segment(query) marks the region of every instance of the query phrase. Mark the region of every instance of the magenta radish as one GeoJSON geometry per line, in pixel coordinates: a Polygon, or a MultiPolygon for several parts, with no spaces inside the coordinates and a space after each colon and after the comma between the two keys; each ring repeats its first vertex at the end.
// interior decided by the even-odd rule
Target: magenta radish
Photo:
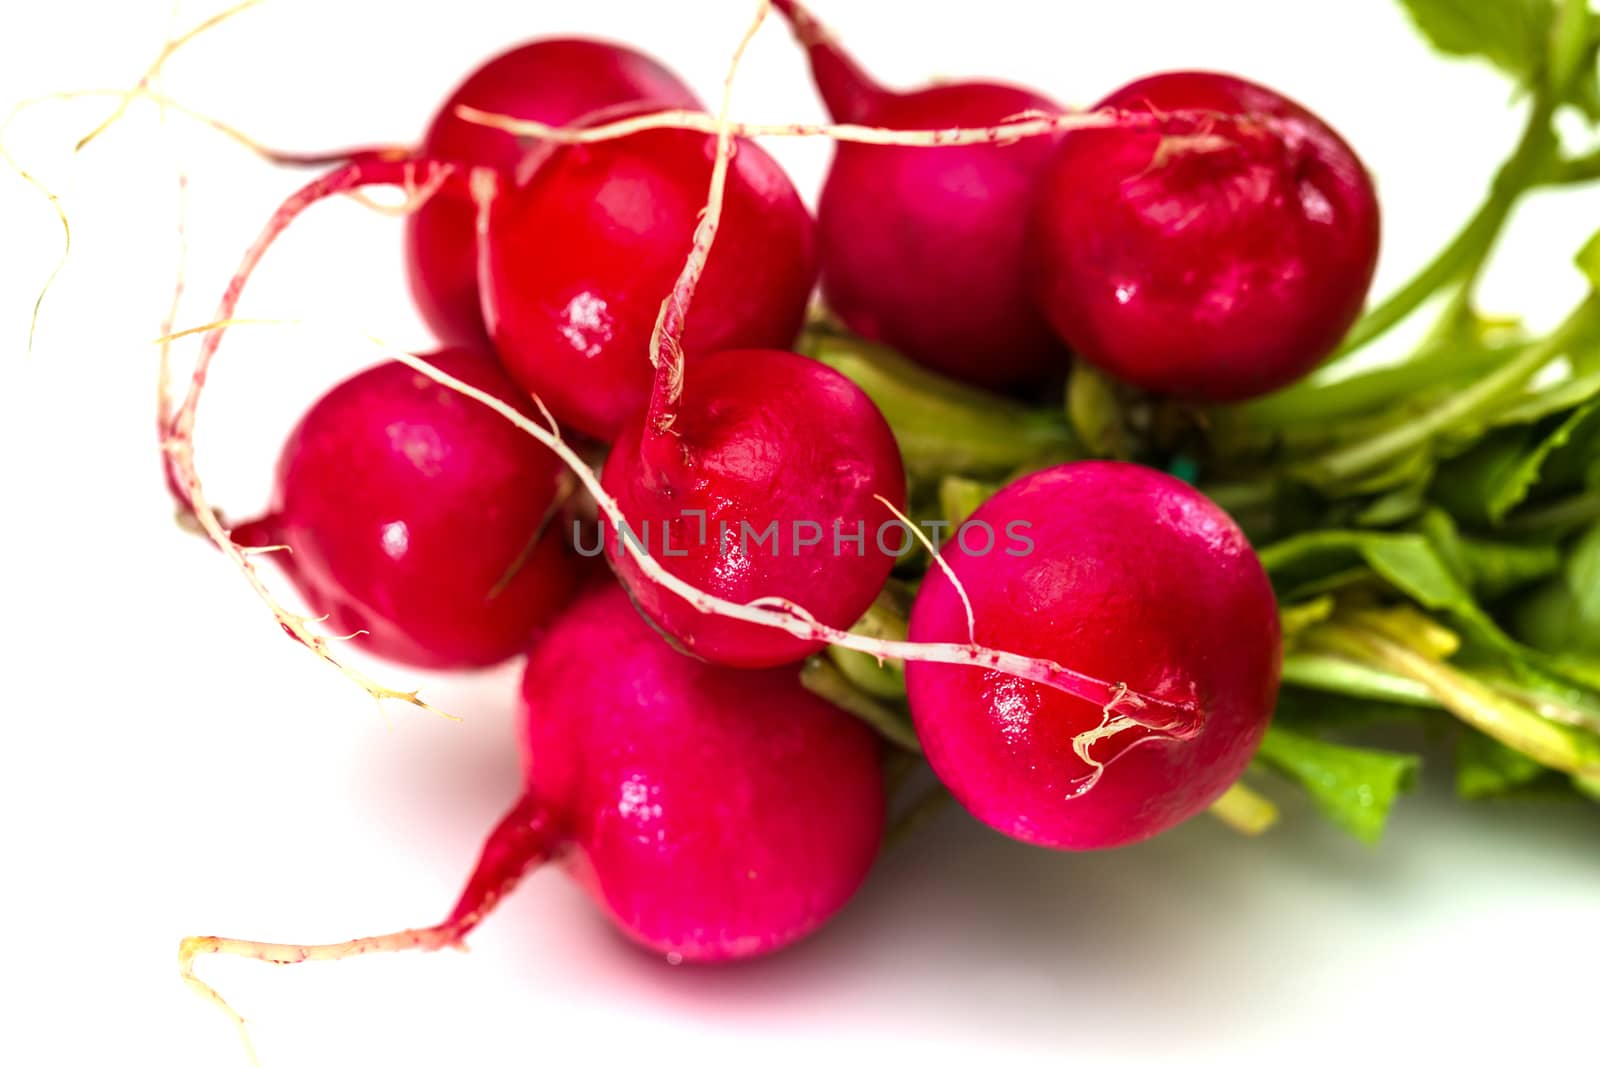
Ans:
{"type": "Polygon", "coordinates": [[[1240,775],[1263,736],[1275,704],[1281,661],[1279,622],[1273,592],[1254,552],[1232,520],[1195,489],[1163,473],[1130,464],[1078,461],[1014,481],[976,510],[941,554],[970,600],[974,631],[969,637],[967,609],[956,586],[941,569],[931,569],[914,602],[908,633],[913,642],[969,640],[1054,660],[1172,702],[1196,701],[1202,718],[1199,730],[1187,739],[1158,735],[1130,720],[1114,721],[1100,704],[1000,672],[917,662],[906,665],[908,699],[917,732],[934,772],[977,818],[1014,837],[1050,848],[1108,848],[1146,839],[1205,809],[1240,775]]]}
{"type": "MultiPolygon", "coordinates": [[[[976,665],[1038,683],[1102,707],[1109,724],[1135,723],[1162,736],[1191,737],[1200,724],[1193,699],[1169,700],[1080,672],[1064,664],[966,641],[914,644],[851,633],[823,621],[791,600],[766,595],[752,602],[722,599],[679,577],[633,542],[625,541],[629,564],[647,582],[702,614],[780,632],[809,646],[823,641],[873,655],[929,663],[976,665]]],[[[684,405],[684,331],[698,283],[709,274],[708,261],[721,223],[734,144],[725,86],[708,195],[683,266],[660,310],[645,353],[655,368],[640,443],[639,483],[647,486],[664,472],[681,472],[694,453],[681,447],[678,421],[684,405]]],[[[205,333],[184,400],[161,430],[171,487],[197,523],[242,572],[286,632],[379,698],[402,698],[418,704],[415,694],[393,691],[348,668],[331,653],[328,638],[308,625],[313,621],[282,609],[255,573],[251,558],[229,537],[209,503],[194,461],[194,430],[199,401],[226,328],[220,325],[205,333]]],[[[226,289],[213,318],[219,325],[236,319],[245,284],[273,243],[309,206],[329,197],[376,185],[425,189],[464,171],[455,164],[417,158],[362,157],[312,181],[285,200],[249,248],[226,289]]],[[[400,360],[439,384],[491,409],[555,453],[592,497],[609,526],[626,527],[631,520],[584,459],[564,441],[555,425],[408,355],[400,360]]],[[[805,410],[765,413],[795,429],[750,437],[754,449],[781,440],[796,446],[785,465],[814,480],[814,455],[832,455],[833,445],[806,450],[805,443],[842,439],[824,416],[834,407],[846,414],[845,424],[860,426],[858,414],[829,401],[805,410]]],[[[597,143],[638,132],[638,120],[629,120],[624,130],[591,128],[567,132],[573,143],[597,143]]],[[[498,184],[493,170],[481,168],[469,172],[469,188],[476,199],[491,200],[498,184]]],[[[711,411],[716,404],[692,390],[696,402],[711,411]]],[[[850,563],[841,575],[858,579],[862,571],[850,563]]],[[[884,467],[871,456],[872,468],[858,470],[858,477],[884,467]]],[[[892,491],[881,494],[887,512],[895,497],[892,491]]],[[[979,139],[995,136],[992,130],[974,131],[979,139]]]]}
{"type": "Polygon", "coordinates": [[[1103,100],[1098,107],[1167,117],[1158,128],[1134,123],[1068,133],[1040,188],[1032,218],[1031,255],[1034,298],[1058,334],[1079,356],[1124,381],[1156,392],[1205,403],[1237,402],[1270,392],[1302,377],[1334,350],[1361,310],[1375,267],[1379,241],[1379,208],[1370,176],[1349,146],[1314,114],[1270,89],[1222,73],[1184,72],[1157,75],[1130,84],[1103,100]]]}
{"type": "MultiPolygon", "coordinates": [[[[668,566],[630,541],[617,539],[628,551],[626,570],[638,569],[635,589],[650,585],[707,618],[735,621],[798,640],[806,648],[825,642],[878,656],[945,664],[978,665],[1035,682],[1107,708],[1119,722],[1125,720],[1173,737],[1189,736],[1198,724],[1193,700],[1169,700],[1075,670],[1069,665],[965,641],[927,644],[888,641],[847,632],[804,611],[804,601],[764,599],[753,602],[720,598],[675,575],[668,566]]],[[[307,619],[283,610],[255,576],[252,563],[217,522],[195,465],[193,431],[200,398],[226,329],[211,329],[201,346],[185,398],[162,435],[173,490],[205,532],[239,567],[288,633],[379,697],[416,698],[384,687],[342,665],[307,619]]],[[[661,311],[663,345],[650,347],[659,364],[640,439],[639,485],[648,487],[664,471],[681,471],[694,452],[679,447],[678,410],[685,402],[682,348],[666,342],[680,334],[696,281],[705,269],[720,211],[714,199],[696,228],[694,251],[661,311]]],[[[276,238],[310,206],[328,197],[371,186],[415,188],[460,172],[455,166],[426,159],[358,159],[305,185],[282,204],[245,255],[213,317],[222,324],[235,318],[246,282],[276,238]]],[[[765,414],[793,429],[749,439],[756,450],[776,440],[793,447],[788,465],[816,485],[815,456],[835,455],[843,437],[827,416],[841,414],[844,425],[863,426],[861,411],[841,397],[863,397],[851,387],[840,397],[790,412],[768,410],[765,414]]],[[[464,399],[484,404],[557,454],[576,479],[589,491],[610,526],[624,526],[633,521],[585,462],[561,438],[552,425],[487,392],[451,385],[440,370],[418,361],[414,368],[455,391],[468,390],[464,399]]],[[[886,432],[884,446],[867,452],[872,467],[858,470],[882,481],[884,499],[898,508],[897,479],[886,472],[900,463],[886,432]]],[[[843,575],[857,582],[869,564],[842,555],[843,575]]],[[[688,401],[714,412],[718,402],[691,387],[688,401]]],[[[870,522],[862,553],[878,545],[870,522]]],[[[660,514],[654,502],[642,514],[660,514]]]]}
{"type": "MultiPolygon", "coordinates": [[[[609,442],[645,409],[651,390],[650,336],[663,298],[672,288],[692,243],[712,172],[715,138],[682,130],[654,130],[604,142],[558,147],[522,183],[502,190],[491,213],[482,271],[485,310],[495,347],[514,377],[544,402],[562,423],[609,442]]],[[[812,220],[787,177],[772,158],[752,142],[739,141],[728,175],[720,232],[681,339],[691,369],[698,354],[732,348],[789,346],[800,328],[815,275],[812,220]]]]}
{"type": "MultiPolygon", "coordinates": [[[[982,386],[1011,386],[1048,376],[1064,367],[1066,353],[1028,297],[1024,250],[1028,209],[1059,136],[1038,136],[1003,145],[925,148],[838,143],[818,205],[818,239],[823,292],[830,308],[856,333],[891,346],[927,366],[982,386]]],[[[835,121],[899,130],[989,127],[1027,112],[1061,113],[1060,105],[1031,90],[992,82],[962,81],[899,93],[877,85],[798,3],[775,2],[807,49],[818,90],[835,121]]]]}
{"type": "MultiPolygon", "coordinates": [[[[459,106],[565,126],[595,110],[623,103],[646,102],[665,108],[698,108],[694,94],[678,77],[653,58],[623,45],[589,39],[544,39],[527,43],[494,57],[471,73],[449,96],[431,122],[418,151],[423,156],[468,165],[491,167],[510,176],[531,146],[509,133],[462,119],[455,111],[459,106]]],[[[405,232],[408,275],[417,308],[438,337],[445,342],[480,343],[487,337],[481,314],[477,279],[476,210],[463,177],[448,181],[408,219],[405,232]]]]}
{"type": "MultiPolygon", "coordinates": [[[[354,646],[384,657],[430,668],[486,666],[520,652],[571,596],[582,561],[564,547],[556,505],[564,468],[550,451],[490,410],[398,362],[390,361],[366,370],[332,389],[310,409],[288,437],[279,462],[271,512],[232,531],[236,542],[247,547],[287,546],[289,551],[272,553],[331,633],[356,634],[354,646]]],[[[537,416],[532,407],[490,357],[463,348],[429,356],[430,363],[537,416]]]]}
{"type": "Polygon", "coordinates": [[[615,582],[592,585],[532,651],[524,678],[521,740],[526,776],[525,792],[491,834],[457,904],[439,926],[324,946],[275,945],[218,938],[189,938],[182,947],[185,974],[193,984],[192,962],[198,954],[225,953],[284,963],[410,948],[435,949],[459,944],[526,873],[545,863],[557,863],[592,896],[618,929],[648,950],[675,962],[737,961],[772,952],[814,932],[843,907],[863,882],[879,848],[886,813],[876,737],[860,722],[802,687],[795,671],[737,671],[708,665],[672,651],[640,617],[615,582]]]}
{"type": "MultiPolygon", "coordinates": [[[[906,484],[898,448],[886,422],[868,397],[844,376],[821,364],[782,350],[721,351],[694,360],[671,434],[658,436],[649,427],[631,426],[617,441],[604,468],[603,486],[618,501],[632,535],[670,572],[719,597],[739,603],[772,596],[801,604],[825,625],[846,629],[871,605],[908,537],[880,496],[896,509],[904,508],[906,484]]],[[[751,623],[702,613],[645,577],[624,550],[621,531],[606,530],[607,555],[647,615],[691,652],[718,663],[747,667],[771,666],[800,659],[823,645],[751,623]]]]}

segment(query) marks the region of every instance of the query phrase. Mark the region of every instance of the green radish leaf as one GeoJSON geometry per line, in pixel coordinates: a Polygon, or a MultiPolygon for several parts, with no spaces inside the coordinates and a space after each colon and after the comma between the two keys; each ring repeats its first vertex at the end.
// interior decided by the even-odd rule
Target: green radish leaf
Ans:
{"type": "Polygon", "coordinates": [[[1304,788],[1319,811],[1337,826],[1372,846],[1380,841],[1396,798],[1415,787],[1420,759],[1414,755],[1336,744],[1274,724],[1267,732],[1257,756],[1258,761],[1304,788]]]}
{"type": "Polygon", "coordinates": [[[1587,641],[1587,645],[1600,653],[1600,524],[1595,524],[1571,549],[1566,568],[1566,586],[1573,600],[1575,618],[1587,641]]]}
{"type": "Polygon", "coordinates": [[[1487,736],[1474,730],[1463,730],[1459,736],[1455,750],[1455,783],[1458,794],[1466,799],[1481,799],[1505,795],[1542,777],[1547,770],[1543,765],[1487,736]]]}
{"type": "Polygon", "coordinates": [[[1480,645],[1520,661],[1534,654],[1513,640],[1479,604],[1470,590],[1428,538],[1420,533],[1391,533],[1371,531],[1335,530],[1307,533],[1263,548],[1258,555],[1278,591],[1289,601],[1311,589],[1326,591],[1325,583],[1330,576],[1346,574],[1351,566],[1362,564],[1399,593],[1427,610],[1448,615],[1460,626],[1466,636],[1480,645]]]}
{"type": "Polygon", "coordinates": [[[1493,525],[1493,514],[1503,487],[1517,478],[1524,457],[1537,446],[1535,430],[1531,427],[1519,426],[1488,435],[1473,448],[1444,465],[1431,489],[1432,498],[1455,519],[1476,526],[1493,525]]]}
{"type": "Polygon", "coordinates": [[[1431,600],[1445,594],[1445,583],[1459,585],[1422,536],[1416,534],[1350,530],[1325,530],[1306,533],[1263,547],[1259,553],[1263,565],[1285,599],[1299,599],[1301,589],[1338,577],[1344,586],[1352,574],[1375,571],[1387,579],[1390,571],[1404,576],[1402,592],[1411,584],[1410,571],[1416,571],[1431,600]]]}
{"type": "Polygon", "coordinates": [[[1567,412],[1580,407],[1600,395],[1600,370],[1566,380],[1561,383],[1533,394],[1520,403],[1500,413],[1496,420],[1496,426],[1518,425],[1536,423],[1550,416],[1567,412]]]}
{"type": "Polygon", "coordinates": [[[1491,601],[1557,574],[1562,570],[1564,559],[1559,547],[1551,544],[1506,542],[1463,537],[1449,516],[1436,508],[1424,516],[1418,526],[1453,573],[1480,598],[1491,601]]]}
{"type": "Polygon", "coordinates": [[[1448,55],[1483,58],[1523,85],[1533,85],[1545,64],[1548,38],[1555,14],[1551,0],[1400,0],[1416,26],[1435,49],[1448,55]]]}
{"type": "Polygon", "coordinates": [[[1386,492],[1372,501],[1354,516],[1354,524],[1369,527],[1390,527],[1410,521],[1422,513],[1427,506],[1426,485],[1412,484],[1386,492]]]}
{"type": "Polygon", "coordinates": [[[1491,518],[1498,523],[1512,508],[1522,503],[1540,480],[1549,459],[1571,443],[1587,434],[1591,427],[1600,426],[1600,400],[1590,400],[1555,425],[1522,460],[1510,478],[1492,498],[1489,509],[1491,518]]]}
{"type": "MultiPolygon", "coordinates": [[[[1551,392],[1559,396],[1539,398],[1540,404],[1526,404],[1510,413],[1518,419],[1531,415],[1538,419],[1541,407],[1559,413],[1556,403],[1575,399],[1578,405],[1565,414],[1554,414],[1533,425],[1514,425],[1486,436],[1474,449],[1444,465],[1436,482],[1435,497],[1459,519],[1481,525],[1498,525],[1540,485],[1550,460],[1571,445],[1586,446],[1600,426],[1600,398],[1582,395],[1592,384],[1586,380],[1572,383],[1576,388],[1559,387],[1551,392]]],[[[1600,389],[1600,377],[1592,385],[1600,389]]]]}
{"type": "Polygon", "coordinates": [[[1532,648],[1551,654],[1559,654],[1572,644],[1574,638],[1581,638],[1576,604],[1564,579],[1557,579],[1545,583],[1519,601],[1510,614],[1510,626],[1517,637],[1532,648]]]}
{"type": "Polygon", "coordinates": [[[1600,688],[1600,524],[1596,524],[1570,547],[1561,578],[1545,583],[1517,604],[1511,616],[1514,632],[1530,646],[1555,658],[1561,672],[1595,688],[1600,688]]]}
{"type": "Polygon", "coordinates": [[[1586,113],[1592,101],[1591,87],[1594,80],[1596,55],[1595,42],[1596,19],[1590,7],[1590,0],[1562,0],[1553,17],[1548,44],[1548,87],[1554,97],[1573,103],[1586,113]]]}
{"type": "Polygon", "coordinates": [[[1600,290],[1600,231],[1588,239],[1575,258],[1576,263],[1594,289],[1600,290]]]}
{"type": "Polygon", "coordinates": [[[1564,440],[1548,452],[1542,464],[1537,488],[1539,496],[1545,497],[1600,487],[1600,400],[1586,407],[1588,414],[1581,418],[1574,416],[1570,425],[1564,428],[1564,440]]]}
{"type": "Polygon", "coordinates": [[[1406,534],[1368,540],[1361,547],[1362,554],[1375,571],[1397,589],[1429,610],[1443,611],[1465,622],[1494,626],[1432,544],[1422,535],[1406,534]]]}

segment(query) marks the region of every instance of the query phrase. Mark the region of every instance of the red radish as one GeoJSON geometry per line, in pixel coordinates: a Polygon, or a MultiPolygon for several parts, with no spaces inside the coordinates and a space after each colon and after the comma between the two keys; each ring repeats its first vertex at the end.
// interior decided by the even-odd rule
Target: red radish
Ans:
{"type": "MultiPolygon", "coordinates": [[[[823,292],[831,309],[857,334],[886,343],[927,366],[979,385],[1010,386],[1046,376],[1064,366],[1065,352],[1029,299],[1024,252],[1028,207],[1060,136],[1036,136],[1005,145],[925,148],[839,143],[817,209],[823,292]]],[[[898,130],[988,127],[1027,112],[1061,113],[1061,106],[1033,90],[992,82],[962,81],[901,93],[876,84],[797,2],[779,0],[773,5],[787,17],[808,52],[817,87],[835,121],[898,130]]]]}
{"type": "Polygon", "coordinates": [[[1260,396],[1304,376],[1334,350],[1361,310],[1375,267],[1379,241],[1379,209],[1371,179],[1351,148],[1315,115],[1270,89],[1222,73],[1184,72],[1157,75],[1128,85],[1101,101],[1100,108],[1169,116],[1160,129],[1134,124],[1068,133],[1040,190],[1032,220],[1033,290],[1039,305],[1061,338],[1080,356],[1125,382],[1188,400],[1221,404],[1260,396]]]}
{"type": "MultiPolygon", "coordinates": [[[[535,40],[496,56],[472,72],[447,99],[433,119],[418,150],[422,156],[463,164],[491,167],[510,175],[529,150],[529,143],[503,131],[467,121],[455,113],[460,106],[563,126],[593,111],[623,103],[646,102],[665,108],[699,108],[693,92],[672,72],[651,57],[618,43],[570,38],[535,40]]],[[[440,339],[446,342],[480,343],[486,338],[477,285],[476,211],[463,176],[447,182],[406,221],[406,257],[412,292],[421,314],[440,339]]]]}
{"type": "MultiPolygon", "coordinates": [[[[355,645],[378,655],[429,668],[473,667],[493,663],[524,650],[534,632],[551,619],[570,597],[582,562],[566,550],[554,515],[564,467],[550,451],[487,408],[439,385],[401,363],[390,361],[366,370],[334,388],[313,406],[288,437],[279,462],[272,512],[233,531],[234,539],[244,546],[288,545],[290,552],[273,554],[332,632],[362,632],[355,645]]],[[[532,407],[490,357],[464,348],[429,356],[430,363],[535,415],[532,407]]]]}
{"type": "MultiPolygon", "coordinates": [[[[721,598],[739,603],[772,596],[800,603],[821,623],[842,629],[854,623],[878,595],[908,534],[892,527],[881,539],[878,531],[896,517],[875,495],[903,509],[906,486],[899,450],[886,421],[865,394],[845,377],[825,365],[782,350],[720,351],[695,360],[670,433],[661,437],[635,423],[618,439],[606,463],[602,485],[618,501],[632,534],[668,571],[721,598]]],[[[607,555],[648,616],[693,653],[718,663],[747,667],[770,666],[801,659],[824,644],[751,623],[703,613],[645,577],[623,550],[621,534],[607,530],[607,555]]]]}
{"type": "MultiPolygon", "coordinates": [[[[914,644],[852,633],[822,622],[793,601],[769,596],[745,603],[720,598],[685,581],[630,541],[628,561],[650,583],[702,613],[782,632],[807,644],[821,641],[873,655],[927,663],[975,665],[1030,680],[1103,707],[1109,725],[1135,724],[1166,737],[1189,738],[1202,725],[1194,699],[1169,700],[1089,675],[1061,663],[965,641],[914,644]]],[[[658,316],[646,353],[656,368],[641,444],[641,475],[680,468],[692,456],[679,446],[676,426],[684,383],[683,327],[720,225],[734,140],[727,118],[731,67],[716,131],[715,159],[704,212],[694,228],[691,251],[658,316]]],[[[251,558],[228,536],[209,503],[194,461],[194,429],[200,398],[226,327],[219,324],[204,336],[184,399],[163,427],[162,442],[172,489],[198,524],[241,571],[287,633],[379,698],[401,698],[417,704],[415,694],[392,691],[344,665],[330,652],[327,638],[309,627],[310,620],[282,609],[255,573],[251,558]]],[[[287,198],[249,248],[224,293],[213,319],[222,325],[235,318],[247,280],[275,240],[309,206],[328,197],[375,185],[393,185],[409,190],[432,188],[462,171],[457,165],[419,158],[373,157],[359,158],[311,182],[287,198]]],[[[572,450],[555,428],[498,397],[460,381],[424,361],[406,355],[399,360],[435,382],[487,407],[553,451],[593,498],[610,526],[627,526],[629,518],[584,459],[572,450]]],[[[614,127],[567,131],[568,143],[593,143],[638,132],[639,118],[614,127]]],[[[471,170],[469,188],[476,199],[491,200],[497,191],[496,172],[483,168],[471,170]]],[[[810,427],[815,440],[824,440],[832,428],[801,411],[796,424],[810,427]]],[[[1015,131],[976,130],[974,143],[1015,131]]],[[[736,52],[735,65],[760,21],[759,14],[736,52]]],[[[942,137],[923,131],[898,134],[907,138],[942,137]]],[[[793,466],[808,470],[803,454],[793,466]]],[[[759,435],[752,442],[772,440],[772,435],[759,435]]],[[[802,442],[797,433],[784,438],[802,442]]]]}
{"type": "MultiPolygon", "coordinates": [[[[502,190],[491,212],[482,268],[484,307],[494,345],[514,377],[544,402],[562,423],[609,442],[646,407],[651,388],[650,336],[664,295],[672,291],[704,209],[716,138],[683,130],[662,129],[595,143],[557,147],[522,184],[502,190]]],[[[742,347],[786,347],[802,324],[815,273],[812,219],[778,163],[752,142],[739,141],[727,178],[720,236],[708,262],[681,342],[692,367],[699,353],[742,347]]]]}
{"type": "Polygon", "coordinates": [[[530,798],[536,807],[559,815],[573,844],[566,866],[629,936],[655,951],[697,961],[748,958],[778,949],[815,930],[846,903],[864,880],[881,842],[885,805],[876,738],[864,724],[803,688],[795,671],[736,671],[705,664],[672,650],[636,612],[623,589],[608,583],[576,606],[531,657],[523,688],[527,711],[524,739],[530,798]]]}
{"type": "MultiPolygon", "coordinates": [[[[1169,475],[1131,464],[1080,461],[1032,474],[1009,485],[976,510],[941,554],[969,597],[976,641],[1062,662],[1175,703],[1194,698],[1204,718],[1188,739],[1157,735],[1130,720],[1114,723],[1100,704],[996,671],[914,662],[905,669],[913,721],[935,773],[977,818],[1020,840],[1065,850],[1110,847],[1144,840],[1203,810],[1237,778],[1253,755],[1273,712],[1281,664],[1279,622],[1273,593],[1258,559],[1234,522],[1199,492],[1169,475]]],[[[947,574],[934,568],[923,581],[910,616],[909,637],[921,642],[969,639],[967,606],[947,574]]]]}
{"type": "Polygon", "coordinates": [[[457,946],[528,871],[556,861],[592,896],[622,933],[673,962],[742,960],[777,950],[815,931],[844,905],[861,885],[878,851],[884,825],[885,801],[875,736],[861,722],[804,689],[794,671],[745,672],[711,666],[672,651],[639,616],[620,587],[609,582],[586,591],[531,653],[523,686],[525,792],[490,836],[457,904],[439,926],[323,946],[276,945],[217,938],[187,938],[180,953],[187,979],[221,1003],[191,972],[196,954],[225,952],[280,963],[342,958],[376,951],[457,946]]]}

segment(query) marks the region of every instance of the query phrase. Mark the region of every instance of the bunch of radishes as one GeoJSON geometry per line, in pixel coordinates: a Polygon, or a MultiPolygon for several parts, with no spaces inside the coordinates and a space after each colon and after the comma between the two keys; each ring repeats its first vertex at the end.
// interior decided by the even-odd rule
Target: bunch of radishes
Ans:
{"type": "MultiPolygon", "coordinates": [[[[492,835],[457,907],[440,926],[324,947],[191,938],[184,958],[220,950],[284,962],[458,942],[529,868],[559,861],[632,938],[675,961],[744,959],[811,933],[850,899],[878,854],[887,808],[880,735],[924,755],[937,778],[977,818],[1018,839],[1063,850],[1121,846],[1160,834],[1218,801],[1256,753],[1275,707],[1283,655],[1278,606],[1263,566],[1233,518],[1175,473],[1115,459],[1083,427],[1131,413],[1171,441],[1205,428],[1205,408],[1257,398],[1301,379],[1335,350],[1361,311],[1378,253],[1378,208],[1370,178],[1351,148],[1309,111],[1268,88],[1226,74],[1186,72],[1148,76],[1075,113],[1030,88],[969,81],[898,93],[875,84],[798,3],[773,0],[806,50],[838,144],[814,220],[780,166],[744,133],[814,133],[801,127],[755,130],[709,114],[673,72],[629,47],[584,39],[537,40],[490,60],[449,96],[413,153],[359,153],[285,204],[230,286],[218,321],[228,321],[246,275],[276,234],[313,200],[370,185],[402,185],[418,204],[406,220],[410,280],[418,308],[446,348],[381,364],[333,388],[288,435],[269,513],[225,531],[204,501],[189,442],[198,390],[222,330],[207,336],[193,390],[168,427],[173,489],[251,573],[247,550],[269,551],[325,626],[368,654],[436,669],[476,668],[527,652],[522,733],[527,789],[492,835]],[[1039,414],[1071,374],[1072,420],[1039,414]],[[932,560],[919,557],[921,531],[945,534],[932,560]],[[805,320],[818,278],[829,318],[805,320]]],[[[285,623],[328,659],[327,644],[285,623]]]]}

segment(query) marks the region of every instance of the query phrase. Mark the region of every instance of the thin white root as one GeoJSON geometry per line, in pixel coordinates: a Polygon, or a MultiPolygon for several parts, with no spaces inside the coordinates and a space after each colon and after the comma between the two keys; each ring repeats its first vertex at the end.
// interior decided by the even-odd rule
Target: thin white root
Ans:
{"type": "MultiPolygon", "coordinates": [[[[1034,111],[1022,112],[995,125],[984,127],[953,127],[925,130],[900,130],[855,124],[769,123],[730,122],[728,128],[735,137],[823,137],[843,143],[904,147],[956,147],[976,145],[1009,145],[1026,139],[1077,130],[1143,126],[1157,128],[1177,117],[1199,120],[1210,118],[1246,118],[1264,125],[1276,125],[1270,117],[1230,115],[1206,110],[1186,110],[1156,115],[1148,112],[1099,109],[1050,115],[1034,111]]],[[[653,130],[672,129],[716,135],[721,127],[719,119],[704,112],[680,109],[644,114],[586,128],[561,127],[460,105],[455,112],[463,120],[518,135],[561,144],[585,144],[603,142],[653,130]]]]}
{"type": "MultiPolygon", "coordinates": [[[[44,104],[104,98],[125,101],[144,100],[185,117],[217,133],[270,163],[299,166],[329,164],[346,160],[354,152],[316,153],[296,153],[277,150],[252,137],[228,122],[183,103],[156,88],[140,86],[126,89],[98,88],[56,91],[21,100],[13,104],[4,122],[0,122],[0,137],[22,113],[44,104]]],[[[412,154],[411,146],[396,144],[377,144],[357,149],[360,154],[391,159],[400,159],[412,154]]],[[[22,169],[12,162],[12,168],[22,174],[22,169]]]]}
{"type": "MultiPolygon", "coordinates": [[[[140,78],[134,91],[143,90],[158,78],[165,63],[179,49],[205,32],[262,2],[262,0],[240,0],[242,1],[209,17],[179,36],[171,38],[166,42],[158,56],[140,78]]],[[[80,139],[74,147],[74,152],[80,152],[121,118],[126,112],[136,93],[130,92],[121,99],[113,113],[80,139]]]]}
{"type": "Polygon", "coordinates": [[[874,498],[893,514],[896,519],[917,538],[930,555],[934,566],[938,567],[950,582],[962,603],[966,618],[968,644],[976,644],[975,623],[975,613],[969,596],[962,582],[949,564],[920,527],[880,494],[874,494],[874,498]]]}
{"type": "MultiPolygon", "coordinates": [[[[197,332],[206,335],[191,375],[188,391],[172,419],[162,425],[162,449],[167,459],[169,485],[203,531],[241,573],[281,627],[290,636],[360,686],[381,706],[387,700],[401,701],[452,719],[457,718],[431,706],[413,690],[402,690],[383,685],[334,654],[332,646],[338,639],[315,630],[313,618],[285,609],[263,581],[250,554],[234,541],[214,508],[209,503],[195,465],[194,432],[200,397],[223,329],[240,321],[224,318],[207,326],[169,334],[158,340],[164,349],[175,339],[197,332]]],[[[283,208],[272,224],[247,253],[240,273],[230,283],[223,307],[235,306],[245,278],[277,235],[283,208]]],[[[401,186],[414,197],[421,188],[437,187],[438,181],[417,182],[408,163],[401,186]]]]}
{"type": "Polygon", "coordinates": [[[1124,685],[1114,699],[1102,708],[1102,718],[1100,724],[1075,736],[1072,741],[1073,753],[1090,768],[1090,773],[1076,782],[1072,792],[1064,799],[1075,799],[1085,794],[1097,784],[1107,768],[1136,748],[1148,742],[1180,740],[1180,736],[1170,732],[1145,732],[1107,758],[1101,759],[1093,753],[1093,747],[1097,742],[1114,737],[1140,724],[1118,710],[1129,700],[1138,701],[1124,685]]]}
{"type": "Polygon", "coordinates": [[[656,375],[650,403],[647,432],[655,434],[670,433],[675,422],[684,379],[684,361],[681,342],[690,305],[716,239],[724,204],[727,175],[735,146],[731,126],[731,108],[735,79],[745,52],[770,11],[769,0],[758,0],[755,16],[736,47],[724,79],[721,103],[715,120],[716,146],[706,205],[694,232],[691,249],[673,289],[662,303],[651,334],[648,354],[656,375]]]}

